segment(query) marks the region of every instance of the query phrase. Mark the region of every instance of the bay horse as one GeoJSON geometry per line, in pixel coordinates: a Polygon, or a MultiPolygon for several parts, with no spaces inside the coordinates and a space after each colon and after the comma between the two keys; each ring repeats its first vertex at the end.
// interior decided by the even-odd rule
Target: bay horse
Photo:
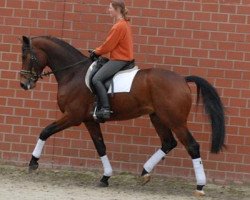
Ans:
{"type": "MultiPolygon", "coordinates": [[[[176,147],[177,143],[174,134],[185,147],[192,160],[197,183],[196,195],[204,195],[203,187],[206,185],[206,178],[200,155],[200,150],[199,145],[190,132],[187,126],[187,119],[192,105],[191,92],[188,83],[194,82],[197,86],[197,103],[201,94],[204,106],[211,122],[212,131],[211,144],[211,153],[218,153],[224,147],[225,130],[224,109],[220,98],[216,90],[209,82],[202,78],[197,76],[191,76],[183,77],[171,71],[153,68],[151,69],[142,69],[136,74],[130,93],[123,93],[115,94],[114,97],[109,96],[113,112],[110,120],[126,120],[139,117],[145,115],[149,115],[152,123],[161,141],[162,146],[158,151],[154,153],[148,161],[144,164],[141,176],[145,185],[150,179],[150,173],[153,169],[166,154],[176,147]]],[[[92,139],[103,164],[104,172],[102,179],[100,181],[100,186],[106,187],[110,184],[108,181],[112,174],[112,168],[106,153],[106,148],[99,123],[94,120],[92,115],[93,105],[95,98],[84,82],[84,78],[88,69],[92,62],[89,58],[63,40],[54,37],[46,36],[42,36],[31,38],[23,36],[22,41],[22,69],[20,72],[20,85],[23,89],[28,90],[35,88],[37,81],[44,76],[53,73],[58,83],[58,94],[57,99],[60,110],[63,114],[62,118],[49,125],[45,128],[41,132],[30,161],[29,166],[30,171],[38,169],[38,163],[45,141],[54,134],[67,128],[84,123],[92,139]],[[51,73],[44,73],[43,70],[47,66],[51,69],[51,73]]]]}

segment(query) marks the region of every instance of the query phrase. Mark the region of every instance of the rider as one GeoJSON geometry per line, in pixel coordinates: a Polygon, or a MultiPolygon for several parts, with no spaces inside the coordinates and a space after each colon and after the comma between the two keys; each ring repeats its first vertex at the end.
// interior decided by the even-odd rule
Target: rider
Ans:
{"type": "Polygon", "coordinates": [[[107,92],[103,83],[106,80],[112,76],[119,71],[134,59],[133,50],[132,34],[130,25],[129,21],[130,21],[127,17],[128,10],[126,9],[125,4],[123,0],[112,0],[109,9],[110,15],[116,19],[116,23],[115,23],[110,31],[106,40],[101,46],[97,48],[91,53],[90,58],[94,59],[100,56],[105,54],[110,53],[110,61],[105,64],[93,77],[92,82],[101,104],[101,108],[96,112],[96,115],[103,119],[109,119],[111,112],[107,92]]]}

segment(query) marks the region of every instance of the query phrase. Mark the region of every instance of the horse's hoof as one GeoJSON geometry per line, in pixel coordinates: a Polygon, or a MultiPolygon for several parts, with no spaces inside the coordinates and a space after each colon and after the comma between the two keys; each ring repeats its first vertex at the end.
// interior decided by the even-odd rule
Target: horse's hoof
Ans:
{"type": "Polygon", "coordinates": [[[33,173],[33,172],[37,171],[39,165],[37,164],[35,165],[29,165],[28,173],[29,171],[29,173],[33,173]]]}
{"type": "Polygon", "coordinates": [[[202,190],[197,190],[194,192],[194,196],[199,197],[204,197],[205,196],[205,192],[202,190]]]}
{"type": "Polygon", "coordinates": [[[151,175],[149,173],[144,175],[141,177],[141,185],[143,186],[147,184],[151,179],[151,175]]]}
{"type": "Polygon", "coordinates": [[[104,182],[100,181],[97,185],[97,187],[104,188],[109,186],[109,183],[108,182],[104,182]]]}

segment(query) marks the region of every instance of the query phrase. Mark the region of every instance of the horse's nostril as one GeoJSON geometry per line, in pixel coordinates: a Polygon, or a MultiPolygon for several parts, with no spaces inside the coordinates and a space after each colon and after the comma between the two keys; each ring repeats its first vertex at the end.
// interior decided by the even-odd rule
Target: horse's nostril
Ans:
{"type": "Polygon", "coordinates": [[[27,90],[27,88],[25,84],[21,83],[20,82],[20,86],[24,89],[27,90]]]}

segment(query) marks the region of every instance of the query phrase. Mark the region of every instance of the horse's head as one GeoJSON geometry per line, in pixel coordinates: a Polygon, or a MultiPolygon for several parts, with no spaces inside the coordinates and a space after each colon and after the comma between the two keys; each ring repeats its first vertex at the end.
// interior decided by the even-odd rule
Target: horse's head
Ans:
{"type": "Polygon", "coordinates": [[[44,68],[46,67],[47,63],[47,57],[45,53],[39,48],[35,45],[32,45],[32,39],[25,36],[23,36],[22,41],[22,69],[20,72],[20,85],[23,89],[27,90],[32,89],[36,86],[36,83],[41,76],[40,76],[44,68]]]}

